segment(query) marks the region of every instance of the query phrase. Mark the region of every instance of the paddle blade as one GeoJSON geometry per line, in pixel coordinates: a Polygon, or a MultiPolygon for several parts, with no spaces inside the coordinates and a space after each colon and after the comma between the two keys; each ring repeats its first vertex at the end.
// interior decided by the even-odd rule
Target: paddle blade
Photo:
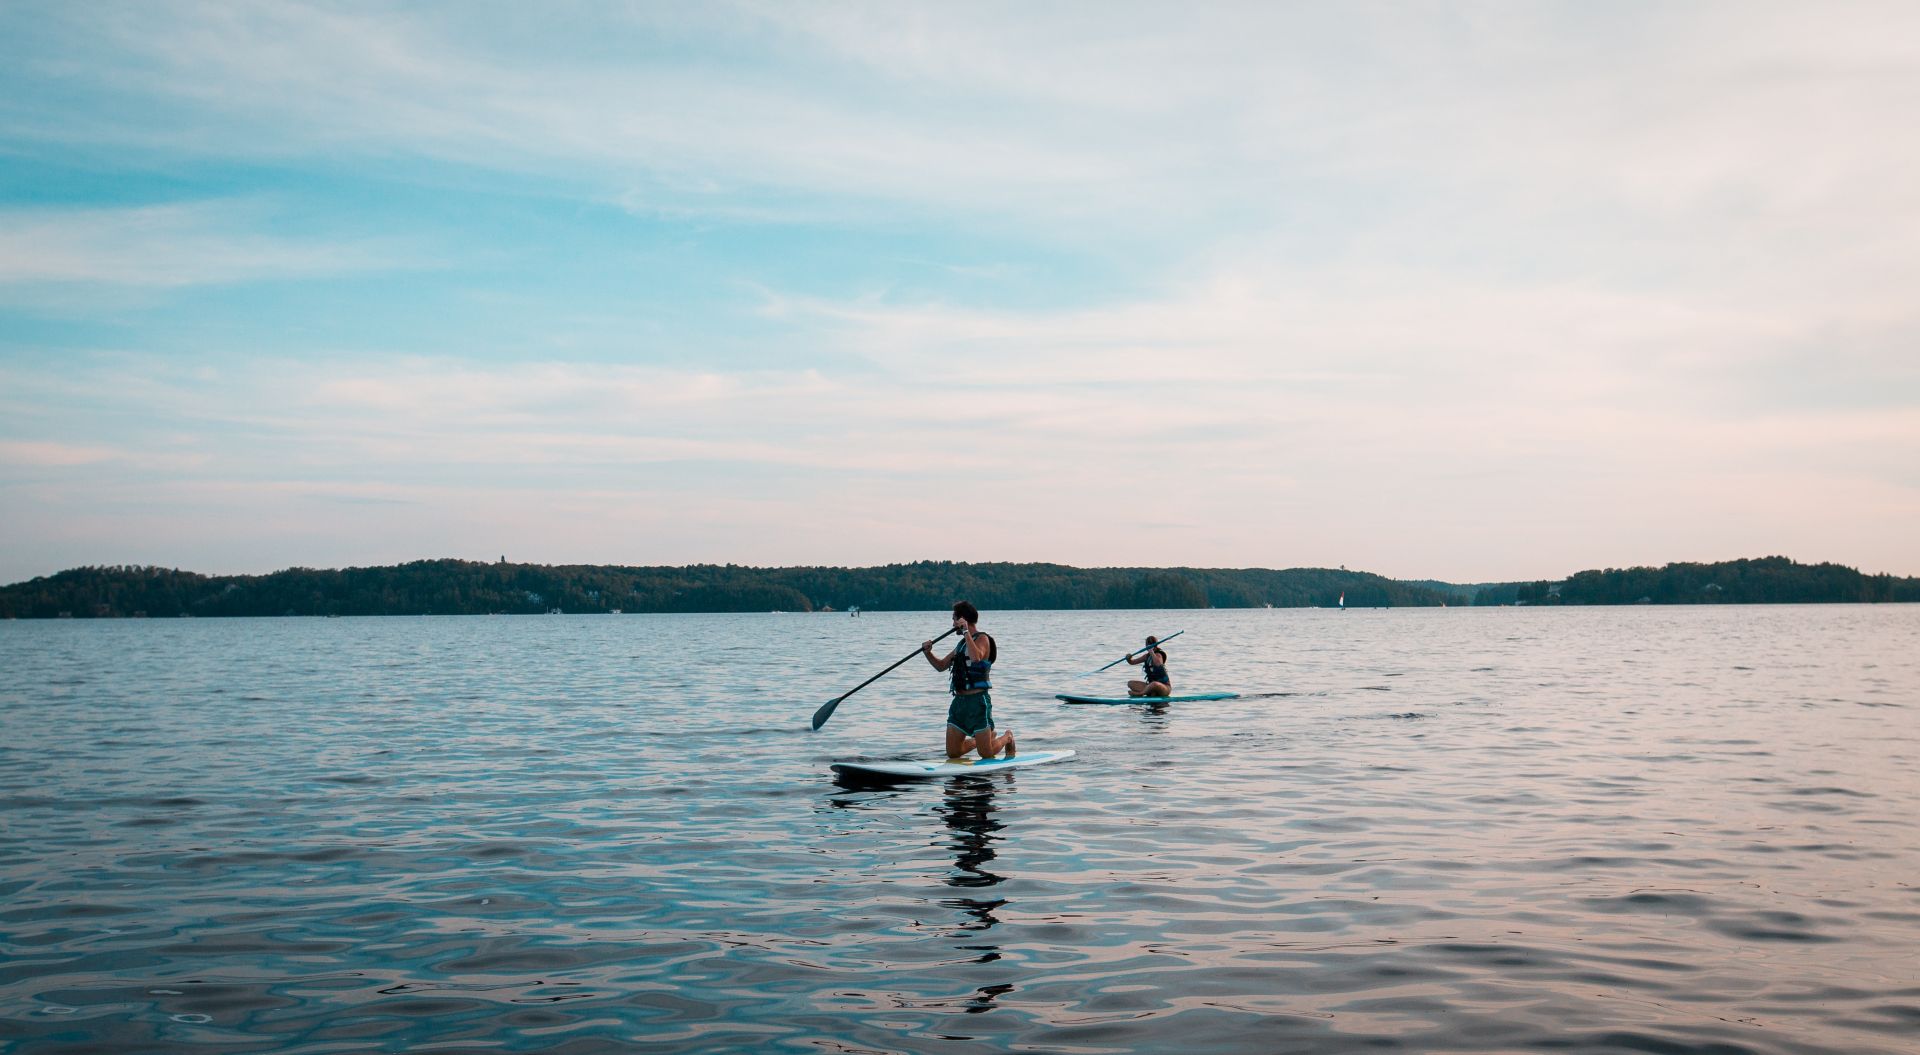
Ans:
{"type": "MultiPolygon", "coordinates": [[[[916,649],[846,693],[825,704],[814,713],[811,727],[816,731],[830,718],[840,703],[851,696],[919,654],[920,650],[916,649]]],[[[955,633],[955,629],[950,629],[932,640],[939,641],[955,633]]]]}

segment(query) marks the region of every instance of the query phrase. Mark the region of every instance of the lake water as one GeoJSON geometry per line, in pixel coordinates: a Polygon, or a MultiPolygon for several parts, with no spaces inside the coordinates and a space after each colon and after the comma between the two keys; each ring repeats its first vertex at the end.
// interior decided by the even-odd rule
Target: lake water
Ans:
{"type": "Polygon", "coordinates": [[[995,711],[1026,748],[1074,747],[1077,760],[992,776],[865,790],[833,782],[831,760],[940,754],[944,681],[918,659],[846,702],[821,733],[807,731],[811,711],[946,627],[943,614],[485,617],[0,623],[0,1048],[14,1053],[216,1051],[1072,1052],[1913,1052],[1920,1049],[1920,606],[987,613],[1000,645],[995,711]],[[1066,707],[1051,693],[1121,687],[1121,673],[1074,679],[1153,633],[1184,629],[1169,664],[1179,688],[1241,691],[1243,700],[1161,707],[1066,707]]]}

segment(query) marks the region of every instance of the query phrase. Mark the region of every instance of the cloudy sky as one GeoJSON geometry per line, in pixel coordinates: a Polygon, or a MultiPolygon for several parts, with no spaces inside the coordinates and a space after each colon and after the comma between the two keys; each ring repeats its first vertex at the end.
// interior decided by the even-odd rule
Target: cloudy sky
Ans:
{"type": "Polygon", "coordinates": [[[918,559],[1047,560],[1084,565],[1332,566],[1464,581],[1554,577],[1587,567],[1774,554],[1920,574],[1920,4],[876,4],[24,4],[0,10],[0,582],[90,563],[157,563],[219,573],[455,556],[547,562],[869,564],[918,559]]]}

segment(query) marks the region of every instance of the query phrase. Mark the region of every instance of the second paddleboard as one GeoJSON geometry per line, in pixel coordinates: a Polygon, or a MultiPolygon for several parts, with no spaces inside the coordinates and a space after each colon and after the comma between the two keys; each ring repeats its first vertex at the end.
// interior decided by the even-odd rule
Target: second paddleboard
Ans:
{"type": "Polygon", "coordinates": [[[1165,696],[1139,696],[1102,697],[1065,694],[1057,694],[1056,698],[1068,704],[1107,705],[1144,704],[1211,701],[1237,699],[1237,693],[1196,693],[1165,696]]]}

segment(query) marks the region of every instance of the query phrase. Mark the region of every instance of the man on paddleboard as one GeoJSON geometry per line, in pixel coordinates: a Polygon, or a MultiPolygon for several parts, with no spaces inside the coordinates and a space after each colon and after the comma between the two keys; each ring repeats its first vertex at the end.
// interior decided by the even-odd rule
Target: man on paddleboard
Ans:
{"type": "Polygon", "coordinates": [[[1128,682],[1129,695],[1135,697],[1165,697],[1171,694],[1170,677],[1166,668],[1167,653],[1157,645],[1158,638],[1150,634],[1144,641],[1148,649],[1136,656],[1129,656],[1126,661],[1131,665],[1143,665],[1143,679],[1135,679],[1128,682]]]}
{"type": "Polygon", "coordinates": [[[950,688],[952,695],[946,729],[946,750],[949,758],[960,758],[975,749],[982,759],[995,757],[1004,747],[1007,757],[1014,757],[1016,749],[1013,732],[995,733],[991,708],[989,669],[997,657],[997,646],[993,639],[976,628],[980,613],[971,603],[962,600],[953,606],[953,627],[961,638],[954,650],[946,656],[934,656],[932,640],[924,642],[920,649],[934,669],[951,673],[950,688]]]}

